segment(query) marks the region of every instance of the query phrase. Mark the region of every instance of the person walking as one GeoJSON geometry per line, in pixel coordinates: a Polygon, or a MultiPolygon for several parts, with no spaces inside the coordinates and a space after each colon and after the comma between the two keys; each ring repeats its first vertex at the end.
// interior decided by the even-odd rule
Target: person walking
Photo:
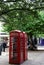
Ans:
{"type": "Polygon", "coordinates": [[[0,54],[1,56],[2,48],[2,43],[0,43],[0,54]]]}
{"type": "Polygon", "coordinates": [[[3,42],[3,52],[5,52],[6,44],[6,42],[3,42]]]}

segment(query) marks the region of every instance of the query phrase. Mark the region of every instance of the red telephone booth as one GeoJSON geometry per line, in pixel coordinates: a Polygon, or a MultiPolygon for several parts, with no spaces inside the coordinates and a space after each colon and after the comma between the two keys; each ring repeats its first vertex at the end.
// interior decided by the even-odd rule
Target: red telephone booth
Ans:
{"type": "Polygon", "coordinates": [[[15,30],[15,31],[10,32],[10,39],[9,52],[9,63],[12,64],[19,64],[23,62],[24,62],[24,60],[25,56],[27,60],[27,50],[28,49],[24,48],[28,45],[26,43],[26,46],[25,46],[25,42],[27,43],[27,40],[26,42],[25,39],[26,38],[24,33],[20,31],[15,30]]]}

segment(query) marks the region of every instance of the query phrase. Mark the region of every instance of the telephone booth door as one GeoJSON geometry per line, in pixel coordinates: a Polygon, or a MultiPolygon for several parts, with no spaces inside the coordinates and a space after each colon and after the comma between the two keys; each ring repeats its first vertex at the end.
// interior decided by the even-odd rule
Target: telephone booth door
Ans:
{"type": "Polygon", "coordinates": [[[10,43],[9,47],[10,45],[9,50],[9,63],[13,64],[17,62],[18,64],[18,58],[17,60],[18,54],[18,40],[19,42],[18,37],[18,32],[16,36],[16,33],[12,32],[10,34],[10,43]]]}

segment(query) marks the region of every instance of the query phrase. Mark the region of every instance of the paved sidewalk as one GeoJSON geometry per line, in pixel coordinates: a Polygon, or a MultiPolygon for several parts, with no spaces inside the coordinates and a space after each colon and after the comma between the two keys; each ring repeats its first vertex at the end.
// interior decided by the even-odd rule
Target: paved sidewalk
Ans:
{"type": "MultiPolygon", "coordinates": [[[[36,52],[32,51],[29,51],[28,54],[28,60],[22,64],[20,65],[44,65],[44,51],[34,51],[36,52]]],[[[12,65],[10,64],[9,63],[9,58],[8,54],[10,53],[7,52],[2,52],[2,55],[0,57],[0,65],[12,65]]]]}

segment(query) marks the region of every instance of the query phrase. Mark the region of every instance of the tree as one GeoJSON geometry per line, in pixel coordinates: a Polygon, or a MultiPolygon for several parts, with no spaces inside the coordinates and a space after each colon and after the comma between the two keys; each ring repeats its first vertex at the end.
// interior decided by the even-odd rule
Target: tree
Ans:
{"type": "MultiPolygon", "coordinates": [[[[24,0],[19,0],[16,2],[11,2],[13,3],[6,1],[8,2],[0,2],[1,3],[0,6],[1,10],[0,8],[0,16],[4,19],[2,20],[6,23],[4,25],[5,29],[4,27],[5,31],[6,31],[10,32],[11,30],[20,29],[22,31],[26,31],[24,32],[30,33],[30,32],[34,34],[35,33],[37,33],[42,32],[43,34],[44,28],[43,30],[44,24],[44,22],[43,17],[42,19],[40,12],[39,14],[40,10],[38,9],[41,9],[40,1],[39,0],[37,1],[28,3],[24,0]],[[42,25],[41,26],[41,24],[42,24],[42,25]]],[[[44,8],[43,6],[42,8],[44,8]]]]}

